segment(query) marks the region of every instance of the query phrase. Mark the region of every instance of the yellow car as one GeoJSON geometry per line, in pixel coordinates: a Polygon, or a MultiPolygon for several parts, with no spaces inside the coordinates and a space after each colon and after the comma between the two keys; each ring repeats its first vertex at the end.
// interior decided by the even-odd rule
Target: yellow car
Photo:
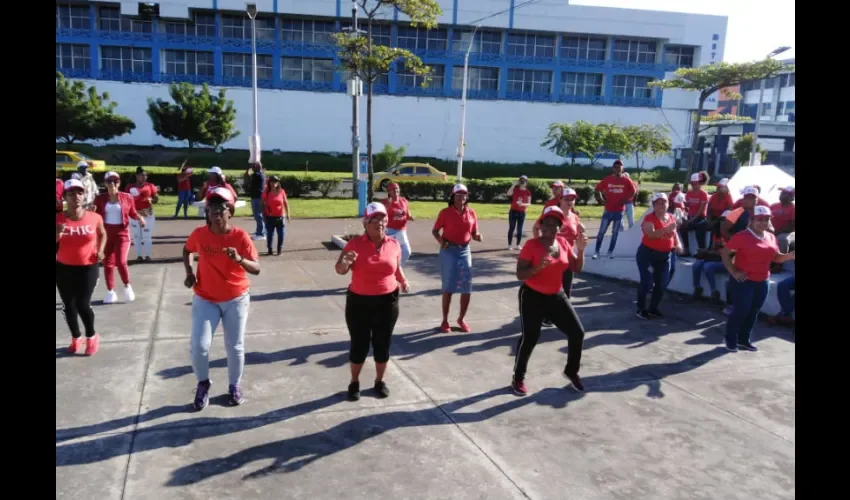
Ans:
{"type": "Polygon", "coordinates": [[[376,172],[373,177],[374,183],[374,189],[381,191],[385,191],[388,184],[393,181],[416,181],[420,180],[435,181],[447,181],[447,174],[426,163],[401,163],[382,172],[376,172]]]}
{"type": "Polygon", "coordinates": [[[60,151],[56,150],[56,167],[66,169],[76,169],[79,162],[84,161],[88,162],[90,170],[95,171],[102,171],[106,170],[106,162],[102,160],[96,160],[88,157],[80,153],[71,151],[60,151]]]}

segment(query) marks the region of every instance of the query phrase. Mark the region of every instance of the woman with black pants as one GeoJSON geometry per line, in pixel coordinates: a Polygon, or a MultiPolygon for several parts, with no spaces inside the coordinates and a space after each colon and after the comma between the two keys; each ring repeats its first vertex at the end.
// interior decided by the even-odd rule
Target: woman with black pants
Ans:
{"type": "Polygon", "coordinates": [[[274,233],[276,230],[278,236],[277,249],[277,255],[281,255],[285,233],[285,223],[290,221],[289,207],[285,190],[281,187],[279,177],[273,175],[269,177],[266,188],[263,192],[261,198],[261,203],[267,242],[268,255],[272,256],[272,249],[274,238],[274,233]]]}
{"type": "Polygon", "coordinates": [[[567,363],[563,373],[575,390],[581,392],[585,389],[578,374],[585,331],[562,286],[563,273],[568,267],[577,273],[583,267],[584,253],[587,243],[586,237],[582,232],[578,235],[575,246],[558,234],[567,217],[560,208],[552,206],[545,209],[540,225],[541,235],[527,242],[518,257],[516,277],[523,282],[519,291],[519,303],[522,331],[518,344],[511,388],[519,395],[528,394],[524,382],[528,361],[539,339],[543,318],[549,319],[568,337],[568,354],[567,363]]]}
{"type": "Polygon", "coordinates": [[[650,319],[663,317],[658,308],[663,297],[663,293],[670,281],[670,261],[672,252],[682,253],[682,249],[677,230],[677,223],[675,217],[668,213],[668,199],[664,193],[654,193],[651,198],[653,212],[645,216],[641,228],[644,235],[640,246],[637,251],[636,259],[640,277],[637,301],[637,316],[643,319],[650,319]],[[646,298],[651,288],[650,308],[646,308],[646,298]]]}
{"type": "Polygon", "coordinates": [[[382,203],[370,203],[366,208],[363,222],[366,234],[349,240],[335,264],[336,273],[343,275],[352,270],[351,283],[347,291],[345,313],[351,344],[349,356],[351,376],[351,381],[348,387],[348,398],[352,401],[360,400],[359,376],[371,345],[376,366],[374,389],[381,398],[388,397],[390,392],[383,379],[389,357],[392,333],[399,314],[399,288],[406,293],[410,289],[401,267],[401,246],[395,239],[386,236],[387,212],[382,203]]]}
{"type": "Polygon", "coordinates": [[[93,211],[86,210],[84,206],[85,196],[85,188],[80,180],[72,179],[65,182],[63,197],[67,204],[67,208],[56,216],[56,241],[58,248],[56,255],[56,284],[63,303],[63,312],[72,336],[67,352],[76,353],[79,348],[82,336],[78,321],[78,315],[82,320],[87,340],[85,354],[89,356],[95,354],[98,349],[99,338],[95,330],[95,315],[91,305],[91,299],[98,280],[99,272],[99,262],[104,259],[107,236],[102,217],[93,211]]]}

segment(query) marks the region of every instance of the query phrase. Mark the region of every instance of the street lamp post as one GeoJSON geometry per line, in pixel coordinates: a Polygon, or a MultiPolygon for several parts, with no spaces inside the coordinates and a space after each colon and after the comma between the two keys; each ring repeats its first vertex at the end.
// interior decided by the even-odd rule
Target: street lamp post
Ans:
{"type": "MultiPolygon", "coordinates": [[[[360,149],[359,122],[359,99],[362,94],[362,81],[356,74],[352,72],[351,78],[347,83],[349,96],[350,94],[352,98],[352,137],[351,141],[352,149],[352,186],[353,195],[356,199],[360,197],[359,191],[360,149]]],[[[360,32],[358,28],[358,19],[357,15],[358,5],[356,0],[352,0],[352,26],[350,32],[355,36],[359,36],[360,32]]]]}
{"type": "MultiPolygon", "coordinates": [[[[761,116],[762,112],[763,99],[766,83],[766,79],[761,79],[760,86],[759,97],[757,107],[757,113],[750,156],[750,165],[756,165],[757,151],[757,144],[760,127],[761,116]]],[[[765,59],[769,59],[790,49],[792,47],[783,46],[776,49],[767,55],[765,59]]],[[[759,165],[760,163],[760,157],[759,159],[759,165]]]]}
{"type": "Polygon", "coordinates": [[[468,82],[469,58],[471,50],[474,44],[474,39],[478,26],[475,25],[471,35],[470,43],[466,51],[464,61],[461,106],[461,125],[458,149],[457,152],[457,182],[462,183],[462,173],[465,143],[465,134],[466,112],[467,98],[468,82]]]}
{"type": "Polygon", "coordinates": [[[252,59],[252,83],[253,105],[253,134],[250,138],[249,143],[249,163],[260,163],[261,152],[258,119],[258,98],[257,63],[256,34],[256,24],[257,8],[256,4],[247,4],[247,14],[251,21],[252,59]]]}

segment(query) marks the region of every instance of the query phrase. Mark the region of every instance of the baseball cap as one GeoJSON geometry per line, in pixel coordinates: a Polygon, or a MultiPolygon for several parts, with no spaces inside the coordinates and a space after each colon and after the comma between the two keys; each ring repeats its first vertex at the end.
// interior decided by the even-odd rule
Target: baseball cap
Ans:
{"type": "Polygon", "coordinates": [[[107,173],[106,173],[104,177],[104,180],[107,180],[112,178],[119,179],[120,181],[120,176],[117,172],[111,171],[107,173]]]}
{"type": "Polygon", "coordinates": [[[399,184],[395,182],[391,182],[387,184],[387,189],[388,191],[392,189],[399,188],[399,184]]]}
{"type": "Polygon", "coordinates": [[[612,167],[615,166],[619,165],[622,166],[623,164],[623,162],[619,159],[617,159],[613,162],[612,167]]]}
{"type": "Polygon", "coordinates": [[[795,191],[795,187],[793,186],[787,186],[782,188],[782,191],[788,193],[794,193],[795,191]]]}
{"type": "Polygon", "coordinates": [[[668,198],[666,194],[662,192],[656,192],[655,194],[654,192],[650,199],[651,203],[653,203],[658,200],[668,200],[668,198]]]}
{"type": "Polygon", "coordinates": [[[89,166],[88,162],[84,161],[80,161],[77,163],[77,167],[78,169],[83,168],[89,168],[89,166]]]}
{"type": "Polygon", "coordinates": [[[186,168],[184,171],[185,173],[190,174],[193,172],[192,168],[186,168]]]}
{"type": "Polygon", "coordinates": [[[701,181],[701,177],[699,173],[695,173],[691,175],[690,180],[692,182],[699,182],[701,181]]]}
{"type": "Polygon", "coordinates": [[[525,175],[522,175],[518,178],[521,180],[527,181],[528,179],[529,178],[525,175]]]}
{"type": "Polygon", "coordinates": [[[769,217],[771,216],[771,212],[770,208],[765,206],[759,205],[757,205],[754,209],[754,217],[766,216],[769,217]]]}
{"type": "Polygon", "coordinates": [[[452,188],[451,195],[459,193],[468,194],[468,190],[467,187],[463,184],[457,184],[452,188]]]}
{"type": "Polygon", "coordinates": [[[718,186],[727,186],[729,181],[729,179],[727,178],[722,178],[715,184],[718,186]]]}
{"type": "Polygon", "coordinates": [[[207,173],[214,174],[222,175],[223,172],[222,171],[219,167],[215,166],[213,166],[207,170],[207,173]]]}
{"type": "Polygon", "coordinates": [[[378,215],[387,216],[387,212],[385,207],[382,203],[372,202],[366,206],[364,220],[368,220],[378,215]]]}
{"type": "Polygon", "coordinates": [[[751,186],[744,187],[741,191],[742,196],[752,195],[753,196],[757,196],[759,195],[759,191],[755,188],[751,186]]]}
{"type": "Polygon", "coordinates": [[[64,190],[77,189],[85,190],[85,188],[81,181],[78,179],[72,179],[74,178],[67,180],[64,185],[64,190]]]}
{"type": "Polygon", "coordinates": [[[214,187],[210,192],[208,197],[213,198],[217,197],[220,198],[226,202],[231,204],[234,202],[233,195],[230,190],[223,187],[214,187]]]}
{"type": "Polygon", "coordinates": [[[726,210],[722,213],[721,217],[724,218],[726,218],[730,213],[732,211],[728,210],[726,210]]]}
{"type": "Polygon", "coordinates": [[[674,202],[679,203],[683,203],[686,201],[686,197],[684,193],[680,192],[675,196],[674,201],[674,202]]]}
{"type": "Polygon", "coordinates": [[[576,197],[577,195],[576,191],[574,189],[570,188],[565,188],[562,195],[562,198],[570,196],[576,197]]]}
{"type": "Polygon", "coordinates": [[[563,225],[566,219],[564,212],[558,207],[554,206],[550,206],[545,208],[540,219],[548,217],[554,217],[558,219],[563,225]]]}
{"type": "Polygon", "coordinates": [[[561,188],[565,187],[565,185],[562,181],[559,180],[553,181],[550,186],[551,187],[561,187],[561,188]]]}

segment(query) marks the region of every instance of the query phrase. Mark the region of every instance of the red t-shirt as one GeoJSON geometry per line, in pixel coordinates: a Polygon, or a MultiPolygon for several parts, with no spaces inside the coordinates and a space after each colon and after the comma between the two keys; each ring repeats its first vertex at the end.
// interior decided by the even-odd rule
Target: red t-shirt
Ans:
{"type": "Polygon", "coordinates": [[[221,235],[214,234],[207,225],[194,229],[185,244],[186,249],[190,252],[199,254],[194,291],[199,297],[211,302],[224,302],[237,298],[246,292],[250,285],[246,272],[242,266],[229,258],[226,253],[226,248],[235,248],[240,255],[247,259],[257,261],[258,253],[247,232],[233,225],[228,233],[221,235]]]}
{"type": "MultiPolygon", "coordinates": [[[[675,246],[676,238],[676,233],[674,230],[668,237],[656,238],[649,238],[643,230],[644,234],[642,240],[642,244],[650,249],[665,253],[672,251],[675,246]]],[[[676,218],[669,214],[666,222],[659,219],[654,212],[646,215],[643,221],[642,225],[646,223],[652,223],[654,230],[659,230],[671,225],[676,227],[676,218]]]]}
{"type": "Polygon", "coordinates": [[[553,198],[549,200],[547,200],[544,204],[544,209],[550,206],[559,206],[560,204],[560,199],[558,198],[553,198]]]}
{"type": "Polygon", "coordinates": [[[517,203],[522,203],[531,204],[531,191],[527,189],[520,190],[517,186],[514,190],[511,197],[511,206],[510,210],[515,211],[522,212],[526,212],[527,208],[526,206],[521,206],[517,203]]]}
{"type": "MultiPolygon", "coordinates": [[[[742,208],[743,206],[743,197],[739,199],[734,203],[733,209],[742,208]]],[[[756,205],[759,205],[768,207],[770,206],[765,200],[760,197],[759,196],[756,205]]]]}
{"type": "Polygon", "coordinates": [[[787,206],[783,206],[780,202],[778,202],[770,206],[771,212],[771,221],[774,227],[778,232],[789,225],[790,223],[795,221],[795,204],[792,203],[787,206]]]}
{"type": "Polygon", "coordinates": [[[159,195],[156,188],[153,184],[146,182],[140,186],[136,184],[129,184],[127,187],[127,192],[134,196],[136,210],[148,209],[152,208],[151,197],[159,195]]]}
{"type": "Polygon", "coordinates": [[[62,210],[63,206],[64,184],[63,180],[56,178],[56,207],[57,211],[62,210]]]}
{"type": "Polygon", "coordinates": [[[452,206],[444,208],[440,211],[434,225],[433,230],[437,231],[442,229],[442,237],[450,243],[458,245],[464,245],[470,242],[472,233],[478,233],[478,224],[476,212],[471,207],[467,207],[460,213],[452,206]]]}
{"type": "Polygon", "coordinates": [[[287,200],[286,194],[284,189],[280,188],[276,194],[268,190],[263,191],[261,198],[263,203],[265,204],[264,215],[272,217],[282,217],[285,215],[284,208],[284,204],[287,200]]]}
{"type": "MultiPolygon", "coordinates": [[[[524,282],[529,287],[542,294],[553,295],[563,289],[562,280],[562,275],[570,266],[575,264],[575,259],[572,252],[572,246],[564,237],[556,236],[555,241],[560,249],[558,258],[554,258],[552,263],[524,282]]],[[[529,261],[534,266],[538,265],[545,256],[549,255],[549,251],[541,242],[539,238],[535,238],[528,241],[523,247],[518,257],[520,259],[529,261]]]]}
{"type": "Polygon", "coordinates": [[[761,282],[767,280],[770,275],[770,267],[773,259],[779,252],[775,236],[766,231],[763,238],[759,238],[748,228],[732,236],[726,244],[726,248],[735,252],[734,263],[736,268],[746,273],[748,281],[761,282]]]}
{"type": "Polygon", "coordinates": [[[688,216],[691,218],[696,217],[705,217],[707,213],[707,208],[709,196],[708,193],[703,190],[689,190],[686,194],[686,198],[685,202],[687,207],[688,216]],[[706,202],[701,211],[700,212],[699,207],[701,202],[706,202]]]}
{"type": "Polygon", "coordinates": [[[710,196],[708,204],[708,213],[710,213],[713,218],[720,218],[725,211],[733,209],[734,203],[731,194],[727,192],[726,194],[715,193],[710,196]]]}
{"type": "Polygon", "coordinates": [[[352,275],[349,291],[358,295],[372,296],[385,295],[393,292],[399,287],[396,275],[401,255],[401,246],[394,238],[385,238],[379,250],[366,234],[348,241],[342,252],[353,251],[357,253],[357,257],[351,267],[352,275]]]}
{"type": "MultiPolygon", "coordinates": [[[[558,235],[564,238],[573,245],[576,240],[578,235],[578,228],[580,221],[579,217],[574,211],[569,211],[566,215],[565,223],[562,225],[561,230],[558,235]]],[[[543,221],[543,215],[541,214],[537,221],[538,226],[543,221]]]]}
{"type": "MultiPolygon", "coordinates": [[[[215,187],[219,187],[218,184],[209,183],[206,190],[205,195],[205,201],[209,201],[212,196],[212,192],[215,187]]],[[[239,199],[235,190],[230,184],[225,182],[222,187],[230,191],[233,196],[234,200],[239,199]]]]}
{"type": "Polygon", "coordinates": [[[604,210],[611,212],[623,212],[625,209],[625,205],[636,193],[634,183],[628,178],[611,174],[602,179],[594,189],[603,193],[605,197],[605,201],[604,210]]]}
{"type": "Polygon", "coordinates": [[[409,216],[409,205],[408,200],[400,196],[397,201],[393,201],[388,198],[382,201],[386,207],[388,215],[388,219],[387,228],[398,230],[404,230],[409,216]]]}
{"type": "Polygon", "coordinates": [[[64,223],[65,227],[59,242],[59,249],[56,255],[56,260],[63,264],[73,266],[85,266],[97,263],[98,236],[97,229],[102,222],[102,217],[93,211],[86,211],[81,219],[76,221],[68,219],[64,213],[57,213],[56,218],[56,225],[64,223]]]}
{"type": "MultiPolygon", "coordinates": [[[[191,190],[191,175],[187,175],[184,180],[178,180],[178,191],[187,191],[191,190]]],[[[184,175],[181,173],[177,174],[178,178],[179,179],[181,175],[184,175]]]]}

